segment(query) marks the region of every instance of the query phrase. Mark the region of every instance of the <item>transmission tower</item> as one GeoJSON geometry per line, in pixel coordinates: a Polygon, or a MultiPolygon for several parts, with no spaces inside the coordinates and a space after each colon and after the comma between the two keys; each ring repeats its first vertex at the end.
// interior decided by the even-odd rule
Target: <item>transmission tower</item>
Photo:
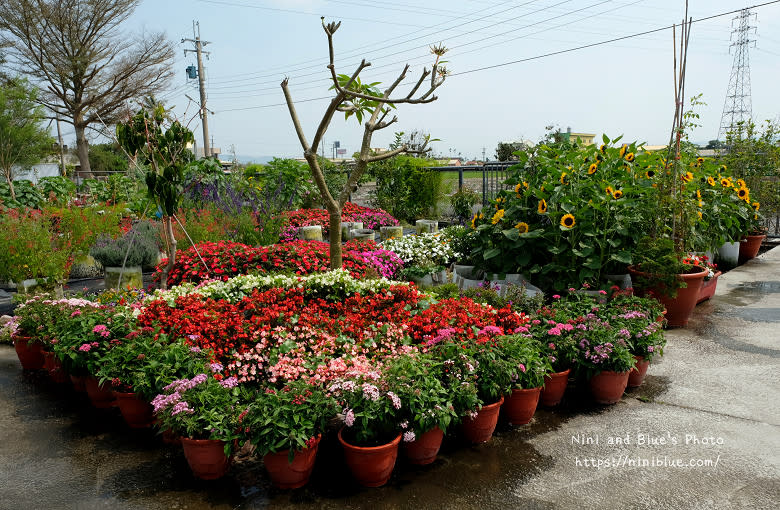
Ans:
{"type": "Polygon", "coordinates": [[[725,138],[727,132],[735,130],[740,122],[747,123],[752,119],[752,110],[749,59],[749,50],[750,43],[755,43],[755,39],[750,38],[751,31],[755,31],[755,27],[750,25],[751,17],[755,18],[748,9],[744,9],[732,20],[732,42],[729,49],[734,51],[734,58],[724,105],[721,122],[717,139],[720,140],[725,138]]]}

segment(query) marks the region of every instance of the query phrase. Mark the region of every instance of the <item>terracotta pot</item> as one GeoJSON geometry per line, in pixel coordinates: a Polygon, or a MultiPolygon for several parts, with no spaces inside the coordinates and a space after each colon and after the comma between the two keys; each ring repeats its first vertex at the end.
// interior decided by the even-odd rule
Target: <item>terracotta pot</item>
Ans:
{"type": "MultiPolygon", "coordinates": [[[[679,288],[674,298],[669,297],[661,288],[651,288],[642,290],[638,293],[640,297],[651,296],[659,300],[665,307],[667,311],[666,316],[668,327],[682,327],[686,326],[698,300],[700,288],[708,270],[704,269],[699,272],[694,274],[681,274],[677,276],[688,285],[684,288],[679,288]]],[[[629,271],[633,278],[643,277],[646,279],[653,276],[646,273],[641,272],[630,266],[629,271]]]]}
{"type": "Polygon", "coordinates": [[[629,371],[624,372],[602,371],[596,375],[592,376],[589,383],[591,392],[596,402],[602,404],[614,404],[620,400],[627,386],[629,374],[629,371]]]}
{"type": "Polygon", "coordinates": [[[220,478],[226,474],[230,466],[230,458],[224,453],[225,442],[220,440],[210,440],[212,439],[200,440],[181,437],[181,442],[185,456],[195,477],[206,480],[212,480],[220,478]]]}
{"type": "Polygon", "coordinates": [[[342,434],[344,430],[343,427],[337,435],[344,451],[345,460],[354,478],[362,485],[368,487],[378,487],[386,484],[390,477],[396,462],[401,434],[389,443],[374,447],[362,447],[353,445],[345,441],[342,434]]]}
{"type": "Polygon", "coordinates": [[[766,237],[766,235],[748,235],[745,239],[741,240],[739,247],[739,263],[741,264],[756,257],[763,241],[766,237]]]}
{"type": "Polygon", "coordinates": [[[513,389],[511,394],[504,399],[503,412],[511,425],[524,425],[530,422],[536,410],[539,400],[542,387],[527,389],[513,389]]]}
{"type": "Polygon", "coordinates": [[[711,279],[702,282],[697,301],[697,304],[699,304],[706,300],[711,299],[714,295],[716,290],[717,282],[719,277],[722,273],[721,271],[717,271],[711,279]]]}
{"type": "Polygon", "coordinates": [[[634,356],[636,361],[636,366],[629,371],[629,376],[627,386],[630,387],[637,387],[641,385],[646,375],[650,362],[651,361],[647,360],[640,356],[634,356]]]}
{"type": "Polygon", "coordinates": [[[154,421],[153,408],[151,404],[142,399],[135,393],[127,393],[114,391],[113,394],[116,400],[121,413],[126,423],[132,428],[149,428],[154,421]]]}
{"type": "Polygon", "coordinates": [[[109,387],[105,385],[100,385],[97,379],[93,376],[88,376],[85,380],[86,391],[93,406],[100,409],[106,409],[115,406],[116,402],[113,393],[109,387]]]}
{"type": "Polygon", "coordinates": [[[59,358],[52,352],[44,352],[44,367],[47,371],[51,380],[56,383],[63,384],[68,381],[68,376],[65,371],[59,358]]]}
{"type": "Polygon", "coordinates": [[[464,418],[462,424],[462,430],[469,441],[476,444],[486,442],[490,440],[497,424],[500,408],[504,401],[503,395],[499,401],[482,407],[474,418],[468,417],[464,418]]]}
{"type": "Polygon", "coordinates": [[[289,450],[284,450],[279,452],[266,454],[263,458],[264,464],[274,485],[279,488],[284,489],[292,489],[301,487],[307,484],[314,466],[319,443],[322,435],[318,435],[315,439],[312,445],[300,451],[295,452],[292,462],[289,461],[289,450]]]}
{"type": "Polygon", "coordinates": [[[544,379],[544,385],[540,395],[540,405],[547,407],[552,407],[559,404],[563,397],[568,383],[568,377],[572,369],[567,369],[567,370],[560,372],[548,374],[544,379]]]}
{"type": "Polygon", "coordinates": [[[22,366],[23,370],[39,370],[44,368],[44,358],[42,344],[34,341],[29,337],[17,336],[14,339],[14,344],[17,355],[22,366]]]}
{"type": "Polygon", "coordinates": [[[166,429],[161,432],[161,437],[164,444],[173,445],[181,445],[181,437],[174,432],[174,431],[170,429],[166,429]]]}
{"type": "Polygon", "coordinates": [[[443,440],[444,432],[437,426],[432,429],[416,437],[415,441],[403,443],[403,447],[406,457],[411,464],[420,465],[426,465],[435,461],[443,440]]]}
{"type": "Polygon", "coordinates": [[[71,374],[70,377],[74,390],[78,392],[86,392],[85,377],[71,374]]]}

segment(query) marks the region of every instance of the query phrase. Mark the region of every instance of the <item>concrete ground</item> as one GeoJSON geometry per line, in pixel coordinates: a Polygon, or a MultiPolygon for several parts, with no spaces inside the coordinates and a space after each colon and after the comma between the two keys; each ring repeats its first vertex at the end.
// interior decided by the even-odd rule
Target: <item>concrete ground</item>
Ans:
{"type": "Polygon", "coordinates": [[[323,440],[310,486],[286,492],[272,488],[258,459],[242,455],[224,480],[206,483],[193,478],[179,448],[164,445],[152,433],[129,430],[115,411],[94,411],[81,394],[51,384],[43,375],[23,373],[12,348],[0,346],[0,509],[249,509],[272,508],[329,509],[432,508],[481,509],[670,508],[777,509],[780,502],[780,247],[722,276],[714,299],[699,305],[688,327],[669,331],[665,356],[652,364],[641,388],[629,391],[615,406],[592,405],[582,388],[572,387],[558,410],[540,410],[530,425],[514,429],[502,424],[489,444],[469,447],[457,437],[447,439],[436,463],[420,469],[400,461],[388,486],[377,489],[363,489],[352,483],[332,434],[323,440]]]}

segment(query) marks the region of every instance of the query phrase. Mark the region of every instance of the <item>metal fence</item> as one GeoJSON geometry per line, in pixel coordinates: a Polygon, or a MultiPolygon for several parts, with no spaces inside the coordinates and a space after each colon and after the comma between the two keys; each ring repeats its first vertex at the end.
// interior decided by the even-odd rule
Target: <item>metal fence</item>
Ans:
{"type": "Polygon", "coordinates": [[[484,165],[472,165],[454,166],[432,167],[433,170],[444,172],[458,172],[458,190],[466,184],[478,187],[477,192],[481,192],[483,206],[496,197],[499,191],[509,188],[504,183],[508,175],[508,169],[516,163],[511,161],[506,162],[496,161],[492,162],[488,162],[484,165]],[[478,173],[480,177],[473,177],[474,173],[478,173]],[[472,176],[468,176],[469,172],[472,176]]]}

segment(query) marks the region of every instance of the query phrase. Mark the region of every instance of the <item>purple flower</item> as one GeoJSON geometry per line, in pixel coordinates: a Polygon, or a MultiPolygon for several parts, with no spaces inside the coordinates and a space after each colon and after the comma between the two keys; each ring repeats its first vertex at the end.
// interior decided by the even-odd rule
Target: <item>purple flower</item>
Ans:
{"type": "MultiPolygon", "coordinates": [[[[190,348],[190,351],[194,353],[198,353],[202,351],[201,350],[199,347],[195,346],[194,346],[190,348]]],[[[193,335],[192,335],[190,336],[195,336],[193,335]]]]}
{"type": "Polygon", "coordinates": [[[221,371],[223,370],[223,365],[217,362],[210,364],[210,368],[213,374],[221,371]]]}
{"type": "Polygon", "coordinates": [[[223,387],[228,389],[236,387],[238,384],[238,380],[236,377],[232,376],[220,381],[220,385],[223,387]]]}
{"type": "Polygon", "coordinates": [[[174,416],[178,414],[183,412],[189,414],[193,413],[195,411],[191,408],[190,408],[188,403],[184,401],[180,401],[174,405],[171,411],[171,416],[174,416]]]}

